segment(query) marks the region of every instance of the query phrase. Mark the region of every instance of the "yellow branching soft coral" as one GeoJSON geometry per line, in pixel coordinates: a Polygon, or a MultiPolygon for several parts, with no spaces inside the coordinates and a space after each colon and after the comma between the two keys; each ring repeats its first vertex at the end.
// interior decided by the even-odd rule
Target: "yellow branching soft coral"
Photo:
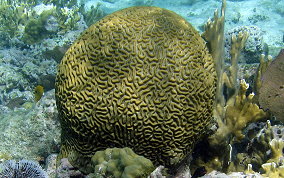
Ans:
{"type": "Polygon", "coordinates": [[[279,163],[279,161],[282,165],[281,161],[282,163],[281,157],[283,160],[283,156],[284,144],[283,140],[274,138],[274,139],[271,140],[269,144],[271,148],[272,154],[272,158],[267,161],[268,163],[271,162],[279,163]]]}
{"type": "MultiPolygon", "coordinates": [[[[254,93],[246,97],[246,92],[248,87],[244,80],[239,83],[237,74],[238,72],[238,62],[241,50],[242,50],[248,37],[248,33],[239,33],[238,36],[233,35],[230,54],[231,54],[231,64],[226,70],[224,64],[224,58],[219,54],[223,54],[223,46],[216,50],[212,55],[215,61],[215,65],[218,79],[217,86],[216,101],[214,111],[214,116],[219,127],[218,131],[213,135],[209,139],[212,145],[217,145],[223,143],[228,142],[233,135],[236,141],[240,141],[243,137],[242,130],[246,127],[248,123],[253,122],[266,117],[265,112],[258,107],[253,101],[254,93]],[[226,100],[224,94],[224,93],[226,93],[226,100]]],[[[213,22],[206,24],[213,29],[218,29],[218,27],[213,27],[214,25],[219,26],[219,32],[223,32],[223,27],[222,23],[224,23],[223,18],[224,13],[222,8],[222,15],[219,19],[215,17],[214,18],[218,22],[213,22]]],[[[217,39],[223,39],[221,33],[217,33],[217,39]]],[[[219,40],[213,40],[214,42],[219,40]]],[[[207,34],[206,36],[211,36],[207,34]]]]}
{"type": "Polygon", "coordinates": [[[236,141],[239,141],[244,138],[244,135],[242,134],[242,130],[246,127],[248,123],[254,122],[265,117],[266,113],[262,110],[254,103],[252,101],[254,95],[253,93],[247,96],[246,97],[246,92],[249,86],[248,85],[244,80],[241,80],[240,86],[238,94],[235,98],[233,103],[228,103],[226,110],[225,118],[226,128],[222,131],[226,130],[232,133],[235,137],[236,141]]]}
{"type": "Polygon", "coordinates": [[[282,151],[284,148],[284,144],[283,140],[274,138],[269,143],[272,153],[271,152],[272,158],[267,161],[267,163],[263,164],[262,167],[265,173],[261,175],[268,177],[279,178],[284,177],[284,170],[283,159],[283,155],[282,151]]]}
{"type": "Polygon", "coordinates": [[[246,33],[239,33],[238,36],[233,35],[231,41],[232,44],[230,45],[232,46],[230,51],[231,59],[231,64],[227,71],[226,72],[228,73],[223,73],[223,79],[228,91],[227,92],[228,98],[226,104],[226,105],[230,105],[230,102],[233,103],[238,92],[238,86],[239,88],[238,81],[238,75],[237,77],[238,69],[238,63],[240,55],[241,52],[245,45],[245,43],[248,37],[248,34],[246,33]]]}
{"type": "MultiPolygon", "coordinates": [[[[217,9],[214,13],[214,19],[213,21],[209,20],[208,21],[205,25],[205,31],[202,35],[202,36],[206,41],[210,52],[214,60],[214,64],[216,69],[217,77],[216,98],[215,97],[216,102],[214,103],[224,103],[225,101],[225,97],[224,99],[222,88],[223,90],[223,84],[224,62],[224,58],[223,60],[224,52],[224,24],[225,16],[226,2],[227,1],[223,0],[222,5],[221,11],[221,15],[219,18],[217,9]]],[[[215,115],[214,113],[215,116],[217,111],[218,115],[222,115],[223,107],[219,107],[215,106],[215,115]]]]}
{"type": "Polygon", "coordinates": [[[276,163],[272,162],[273,163],[266,163],[262,165],[262,167],[265,172],[266,173],[262,174],[264,177],[273,178],[283,178],[284,176],[284,165],[279,166],[278,167],[276,163]]]}
{"type": "Polygon", "coordinates": [[[253,93],[247,96],[246,94],[248,86],[244,80],[240,81],[238,79],[238,63],[240,54],[245,45],[248,35],[247,33],[241,33],[232,36],[231,45],[231,58],[229,66],[225,68],[224,59],[224,32],[225,0],[223,0],[223,3],[220,17],[218,17],[218,11],[215,12],[213,21],[209,20],[205,26],[205,31],[202,36],[207,42],[208,47],[213,58],[217,75],[217,85],[214,112],[214,117],[218,127],[216,132],[208,138],[210,157],[205,163],[203,159],[200,162],[196,161],[197,165],[205,166],[209,170],[211,168],[227,172],[229,169],[232,153],[232,148],[231,144],[238,142],[244,138],[244,136],[242,132],[249,123],[257,121],[266,117],[268,115],[257,106],[253,99],[254,95],[253,93]],[[211,164],[212,162],[216,162],[216,160],[220,162],[219,164],[211,164]],[[214,165],[222,165],[219,168],[214,165]],[[222,153],[219,152],[223,149],[222,153]]]}
{"type": "Polygon", "coordinates": [[[217,145],[223,142],[227,142],[231,135],[235,136],[237,141],[241,140],[243,138],[242,131],[247,125],[249,123],[260,119],[266,116],[265,114],[256,104],[252,103],[253,94],[246,96],[246,91],[248,87],[245,81],[241,81],[238,85],[237,75],[238,69],[238,61],[240,52],[244,45],[247,38],[247,34],[239,33],[238,37],[234,36],[232,38],[231,60],[231,64],[227,71],[221,70],[225,71],[217,77],[221,79],[218,82],[220,88],[219,91],[221,92],[216,94],[220,99],[216,99],[216,105],[214,115],[218,124],[219,128],[215,134],[210,137],[210,141],[212,145],[217,145]],[[223,93],[224,86],[226,86],[227,99],[225,100],[223,93]]]}

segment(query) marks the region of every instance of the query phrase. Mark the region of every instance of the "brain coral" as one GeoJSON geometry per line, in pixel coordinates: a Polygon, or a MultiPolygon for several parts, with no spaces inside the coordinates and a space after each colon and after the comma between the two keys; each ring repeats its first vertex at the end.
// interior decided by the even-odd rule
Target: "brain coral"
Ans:
{"type": "Polygon", "coordinates": [[[207,49],[204,41],[193,27],[177,14],[165,9],[154,7],[131,7],[114,13],[107,16],[88,28],[67,51],[59,66],[56,82],[56,99],[62,126],[62,139],[61,156],[66,156],[72,152],[76,152],[83,155],[91,156],[97,151],[112,147],[130,147],[136,153],[153,161],[155,165],[162,164],[168,166],[177,165],[192,149],[195,143],[205,132],[211,118],[215,93],[216,77],[213,60],[207,49]]]}

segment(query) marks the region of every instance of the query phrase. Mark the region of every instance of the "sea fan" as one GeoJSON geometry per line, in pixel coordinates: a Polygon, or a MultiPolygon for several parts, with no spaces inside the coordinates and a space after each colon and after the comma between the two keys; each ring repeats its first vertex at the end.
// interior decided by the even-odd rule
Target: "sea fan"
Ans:
{"type": "Polygon", "coordinates": [[[28,160],[21,160],[17,162],[14,160],[9,160],[7,161],[1,165],[0,170],[0,177],[3,178],[48,178],[47,174],[41,167],[37,162],[28,160]]]}

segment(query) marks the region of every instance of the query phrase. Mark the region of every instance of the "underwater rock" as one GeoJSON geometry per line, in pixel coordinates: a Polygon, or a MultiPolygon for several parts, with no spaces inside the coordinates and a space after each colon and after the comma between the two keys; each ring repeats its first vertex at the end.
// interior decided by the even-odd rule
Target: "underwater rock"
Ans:
{"type": "Polygon", "coordinates": [[[59,29],[59,23],[57,18],[52,15],[51,15],[47,17],[46,22],[44,26],[47,31],[50,32],[57,32],[59,29]]]}
{"type": "Polygon", "coordinates": [[[204,175],[206,176],[202,176],[202,178],[263,178],[263,176],[258,173],[251,173],[237,172],[233,172],[228,174],[222,173],[218,171],[214,171],[210,172],[211,173],[204,175]]]}
{"type": "Polygon", "coordinates": [[[37,104],[33,104],[32,108],[28,109],[20,108],[15,108],[14,111],[0,112],[0,118],[2,118],[0,122],[0,140],[2,140],[0,143],[0,149],[3,154],[11,155],[13,159],[27,159],[36,160],[39,158],[45,157],[50,154],[55,152],[59,152],[60,136],[60,126],[59,121],[57,118],[57,112],[54,95],[54,90],[47,92],[37,104]]]}
{"type": "Polygon", "coordinates": [[[50,155],[46,158],[45,163],[45,170],[48,175],[49,178],[55,178],[56,176],[56,171],[57,167],[56,163],[58,154],[54,154],[54,153],[50,155]]]}
{"type": "Polygon", "coordinates": [[[284,111],[283,113],[284,107],[284,58],[284,49],[282,49],[279,54],[272,62],[264,73],[261,80],[262,81],[261,86],[259,93],[259,103],[261,107],[265,110],[267,110],[272,113],[272,115],[276,116],[277,120],[284,122],[284,111]]]}
{"type": "Polygon", "coordinates": [[[22,106],[25,102],[25,99],[22,95],[21,97],[17,97],[12,99],[8,101],[6,105],[8,108],[13,110],[14,108],[18,108],[22,106]]]}
{"type": "Polygon", "coordinates": [[[60,62],[68,48],[71,46],[67,44],[63,44],[62,46],[56,46],[52,49],[48,49],[45,51],[43,51],[43,54],[45,58],[50,59],[54,59],[57,63],[61,63],[60,62]]]}
{"type": "Polygon", "coordinates": [[[56,169],[56,178],[67,178],[72,177],[81,178],[85,178],[85,176],[76,168],[70,164],[67,158],[62,158],[64,159],[61,159],[59,164],[56,169]]]}
{"type": "Polygon", "coordinates": [[[259,57],[263,52],[264,43],[263,40],[263,36],[262,32],[260,28],[256,26],[240,26],[228,31],[225,35],[225,56],[227,60],[230,58],[231,42],[232,35],[238,35],[239,32],[245,33],[245,31],[249,35],[244,48],[242,52],[241,51],[240,61],[249,64],[254,63],[258,63],[259,61],[259,57]]]}
{"type": "Polygon", "coordinates": [[[11,65],[7,64],[3,64],[1,65],[0,66],[0,104],[8,102],[8,100],[17,98],[18,97],[23,97],[20,92],[14,92],[14,97],[9,97],[9,93],[13,92],[13,90],[15,90],[19,91],[19,89],[21,90],[27,86],[29,82],[28,81],[21,72],[19,72],[16,68],[11,65]]]}

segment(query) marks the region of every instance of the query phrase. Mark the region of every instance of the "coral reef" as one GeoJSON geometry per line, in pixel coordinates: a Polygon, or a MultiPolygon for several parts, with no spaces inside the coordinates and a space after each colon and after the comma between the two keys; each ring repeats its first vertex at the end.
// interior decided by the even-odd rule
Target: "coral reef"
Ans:
{"type": "MultiPolygon", "coordinates": [[[[120,175],[135,169],[123,169],[119,161],[139,163],[135,160],[112,159],[114,154],[120,158],[129,156],[124,149],[108,149],[117,146],[132,146],[135,152],[149,158],[159,160],[153,162],[157,168],[149,177],[166,177],[168,169],[159,164],[164,164],[162,160],[179,165],[175,166],[165,166],[175,171],[175,177],[198,177],[208,173],[205,177],[284,177],[283,136],[283,82],[282,78],[283,50],[273,62],[270,55],[277,56],[284,43],[283,28],[283,4],[282,0],[237,1],[229,1],[226,16],[226,32],[224,37],[225,7],[225,0],[221,9],[221,17],[216,10],[213,18],[203,27],[204,22],[219,5],[219,1],[183,0],[174,3],[170,0],[157,1],[149,0],[102,0],[96,1],[74,0],[0,0],[0,126],[0,163],[14,159],[19,160],[23,159],[36,160],[45,165],[49,177],[99,177],[120,175]],[[183,46],[187,39],[179,36],[179,28],[175,28],[175,33],[164,36],[160,34],[163,24],[188,24],[182,20],[168,21],[167,15],[155,22],[155,27],[149,27],[147,18],[141,19],[132,30],[124,30],[133,23],[128,20],[106,21],[106,15],[123,8],[136,5],[162,7],[178,13],[200,31],[206,30],[202,36],[207,43],[208,49],[214,60],[217,76],[216,99],[213,107],[214,119],[203,124],[204,128],[194,127],[199,120],[190,120],[190,130],[184,139],[183,127],[188,127],[185,121],[190,114],[201,118],[202,107],[194,107],[198,101],[185,94],[185,87],[197,88],[190,82],[182,83],[182,77],[193,79],[192,75],[184,71],[186,58],[196,46],[200,49],[206,48],[203,43],[189,48],[183,46]],[[55,104],[54,93],[56,69],[66,51],[82,31],[98,21],[106,23],[98,31],[92,30],[87,31],[99,45],[77,45],[78,51],[71,52],[75,57],[81,49],[77,62],[69,63],[71,74],[87,71],[77,76],[80,80],[70,80],[80,87],[76,88],[66,87],[66,91],[71,89],[67,97],[73,96],[69,103],[70,107],[61,112],[80,117],[80,121],[73,118],[67,121],[69,125],[76,125],[62,135],[64,142],[59,158],[60,134],[60,127],[55,104]],[[33,89],[39,85],[43,86],[42,97],[36,104],[33,98],[33,89]],[[98,146],[94,138],[105,138],[98,141],[103,142],[98,149],[93,149],[92,145],[98,146]],[[197,128],[204,139],[196,138],[193,134],[197,128]],[[172,67],[173,60],[183,68],[177,69],[172,67]],[[162,84],[174,82],[178,85],[168,87],[162,84]],[[145,61],[149,61],[156,65],[145,67],[145,61]],[[193,102],[189,107],[184,107],[183,102],[193,102]],[[70,151],[66,158],[61,159],[66,150],[70,151]],[[106,38],[105,29],[116,42],[110,38],[106,38]],[[161,127],[169,124],[168,120],[173,120],[171,127],[161,127]],[[77,138],[73,140],[64,139],[70,135],[77,138]],[[69,133],[71,129],[83,135],[69,133]],[[176,38],[168,43],[162,40],[176,38]],[[90,102],[96,101],[95,110],[90,102]],[[188,137],[195,137],[194,141],[188,141],[188,137]],[[95,56],[100,56],[95,60],[88,60],[95,56]],[[158,158],[163,152],[166,158],[158,158]],[[80,84],[85,79],[91,82],[80,84]],[[123,85],[115,84],[119,79],[123,85]],[[92,131],[80,132],[87,128],[92,131]],[[85,50],[96,51],[90,54],[85,50]],[[132,62],[141,59],[136,65],[132,62]],[[86,95],[73,95],[81,92],[86,95]],[[141,38],[134,36],[135,31],[141,38]],[[131,47],[132,41],[138,42],[131,47]],[[117,24],[122,24],[121,28],[117,28],[117,24]],[[186,148],[177,147],[186,144],[186,148]],[[164,48],[171,49],[165,53],[164,48]],[[99,118],[101,122],[93,122],[99,118]],[[86,115],[82,110],[89,111],[86,115]],[[181,99],[178,94],[184,94],[181,99]],[[91,89],[95,94],[90,94],[91,89]],[[144,25],[146,29],[140,28],[144,25]],[[185,152],[180,149],[189,150],[185,152]]],[[[0,173],[5,165],[15,167],[20,162],[8,161],[1,165],[0,173]]],[[[79,39],[89,42],[88,34],[79,39]]],[[[191,63],[200,68],[204,62],[191,63]]],[[[9,170],[8,176],[14,172],[9,170]]]]}
{"type": "Polygon", "coordinates": [[[54,96],[54,90],[46,92],[40,101],[35,105],[35,103],[31,103],[31,107],[25,106],[29,109],[22,108],[30,102],[25,101],[22,107],[11,110],[4,112],[1,106],[1,123],[0,127],[1,131],[0,136],[0,149],[2,155],[11,155],[8,157],[2,157],[3,161],[4,160],[10,157],[13,159],[27,159],[36,160],[41,159],[46,157],[50,154],[55,152],[59,152],[60,136],[60,126],[59,122],[57,118],[57,113],[54,96]]]}
{"type": "Polygon", "coordinates": [[[42,2],[45,4],[52,4],[61,8],[67,7],[70,8],[77,5],[79,3],[78,0],[43,0],[42,2]]]}
{"type": "Polygon", "coordinates": [[[246,83],[242,81],[239,89],[238,75],[237,77],[238,69],[238,61],[240,56],[240,52],[244,46],[247,38],[248,37],[246,33],[245,34],[239,33],[238,36],[234,35],[231,38],[230,59],[231,65],[225,70],[223,55],[224,49],[224,27],[225,3],[223,0],[222,12],[220,17],[218,17],[218,12],[215,12],[214,16],[214,20],[212,23],[211,21],[207,22],[203,36],[208,43],[208,45],[214,59],[218,79],[217,84],[216,104],[215,109],[215,117],[217,120],[219,128],[215,135],[216,136],[211,136],[211,140],[212,144],[217,145],[223,141],[229,138],[229,133],[233,133],[236,140],[240,140],[243,136],[240,131],[250,122],[257,120],[266,116],[264,112],[258,109],[257,105],[252,103],[252,99],[253,95],[246,96],[246,92],[247,88],[246,83]],[[247,111],[254,112],[249,114],[248,115],[247,111]],[[213,137],[217,139],[213,142],[213,137]],[[253,115],[257,118],[253,119],[253,115]]]}
{"type": "Polygon", "coordinates": [[[250,173],[238,172],[234,172],[226,174],[218,171],[213,171],[208,174],[202,177],[203,178],[263,178],[263,176],[262,176],[258,173],[250,173]]]}
{"type": "Polygon", "coordinates": [[[279,166],[278,166],[274,163],[265,163],[267,164],[263,164],[262,166],[265,171],[265,173],[261,175],[265,176],[263,177],[279,178],[284,177],[284,167],[283,165],[279,166]]]}
{"type": "Polygon", "coordinates": [[[221,124],[219,121],[219,128],[215,134],[218,136],[214,136],[215,139],[219,139],[214,141],[217,145],[221,140],[229,138],[230,133],[234,135],[234,139],[235,141],[239,141],[245,137],[242,133],[242,130],[250,123],[255,122],[266,117],[267,116],[265,112],[259,108],[256,104],[252,102],[254,94],[249,94],[251,95],[246,96],[246,92],[248,88],[248,86],[245,82],[243,79],[240,84],[240,88],[239,89],[238,94],[235,98],[234,103],[228,103],[226,107],[225,119],[221,124]]]}
{"type": "Polygon", "coordinates": [[[132,7],[114,13],[105,17],[85,31],[82,35],[69,49],[62,60],[57,74],[56,85],[56,98],[62,126],[62,139],[61,156],[66,157],[71,152],[77,152],[90,157],[96,151],[110,147],[130,147],[138,154],[152,160],[155,165],[163,164],[168,167],[174,168],[191,152],[194,145],[205,133],[212,117],[216,78],[213,61],[207,50],[204,41],[193,27],[178,15],[168,10],[154,7],[132,7]]]}
{"type": "Polygon", "coordinates": [[[225,54],[226,60],[230,59],[231,39],[233,34],[237,36],[240,32],[242,33],[246,33],[248,34],[248,38],[246,42],[243,50],[241,53],[239,61],[241,62],[250,63],[258,63],[259,61],[259,57],[263,52],[264,45],[262,32],[260,28],[256,26],[241,26],[230,30],[225,34],[225,54]]]}
{"type": "Polygon", "coordinates": [[[24,97],[24,94],[20,94],[19,92],[15,92],[15,90],[13,94],[11,94],[11,90],[15,89],[19,89],[23,88],[28,85],[29,82],[28,81],[24,76],[23,74],[19,72],[13,67],[7,64],[1,64],[0,67],[0,92],[1,90],[0,99],[0,103],[3,104],[8,100],[14,99],[20,97],[24,97]],[[10,92],[10,96],[9,94],[10,92]]]}
{"type": "Polygon", "coordinates": [[[46,173],[37,162],[32,161],[28,160],[21,160],[17,162],[14,160],[10,160],[5,162],[1,165],[0,172],[0,177],[3,178],[10,178],[14,177],[19,178],[23,177],[24,178],[48,178],[47,174],[46,173]]]}
{"type": "Polygon", "coordinates": [[[246,147],[246,152],[238,153],[230,164],[229,169],[231,171],[244,171],[250,173],[258,172],[265,177],[281,177],[283,174],[283,158],[284,160],[283,153],[284,142],[283,135],[284,129],[282,125],[277,125],[271,126],[270,121],[267,121],[266,126],[259,131],[254,138],[250,140],[246,147]]]}
{"type": "MultiPolygon", "coordinates": [[[[70,31],[59,35],[57,30],[57,35],[52,36],[49,40],[44,38],[51,37],[47,35],[42,39],[42,43],[36,44],[29,46],[21,41],[22,39],[21,35],[11,38],[10,36],[5,43],[11,44],[8,49],[6,45],[1,47],[6,47],[0,50],[0,66],[1,70],[0,75],[1,75],[0,84],[0,104],[8,106],[11,109],[22,107],[28,108],[30,104],[23,104],[29,102],[33,102],[33,88],[38,85],[43,85],[46,91],[54,89],[56,66],[60,61],[63,54],[69,46],[86,27],[82,20],[80,21],[78,30],[70,31]],[[51,51],[57,53],[54,55],[50,55],[51,51]],[[62,54],[60,56],[58,51],[62,54]]],[[[46,14],[46,16],[53,17],[48,15],[52,7],[43,7],[35,6],[33,10],[41,14],[46,14]]],[[[22,33],[24,32],[24,28],[18,30],[22,33]]],[[[39,15],[34,15],[36,19],[39,15]]],[[[4,31],[0,30],[0,34],[4,31]]],[[[34,18],[28,18],[31,20],[34,18]]]]}
{"type": "MultiPolygon", "coordinates": [[[[52,153],[54,154],[50,154],[45,160],[45,166],[44,168],[49,178],[55,178],[56,176],[57,171],[56,173],[57,168],[56,161],[58,154],[52,153]]],[[[60,178],[60,176],[56,177],[59,178],[60,178]]],[[[66,177],[68,177],[67,175],[66,177]]]]}
{"type": "Polygon", "coordinates": [[[89,26],[93,24],[97,21],[104,17],[106,15],[104,11],[101,8],[101,3],[97,3],[96,8],[95,6],[91,6],[90,10],[84,10],[82,13],[84,17],[84,19],[87,25],[89,26]]]}
{"type": "Polygon", "coordinates": [[[25,1],[14,1],[2,0],[0,6],[0,14],[2,18],[0,20],[1,24],[0,29],[0,34],[3,38],[7,39],[8,42],[2,45],[8,46],[12,46],[13,39],[18,38],[22,40],[26,45],[32,45],[40,42],[44,39],[51,37],[58,36],[61,32],[61,34],[66,33],[71,30],[79,29],[80,22],[83,18],[82,12],[84,12],[77,0],[73,2],[65,1],[64,3],[60,3],[56,1],[46,1],[44,5],[39,1],[33,1],[29,2],[25,1]],[[70,7],[65,5],[70,4],[70,7]]]}
{"type": "Polygon", "coordinates": [[[0,32],[2,33],[6,33],[8,36],[8,40],[16,36],[19,37],[21,34],[20,30],[25,24],[27,20],[35,14],[32,11],[32,9],[35,5],[35,3],[30,2],[30,3],[18,1],[1,0],[0,5],[0,17],[1,15],[0,22],[0,32]]]}
{"type": "Polygon", "coordinates": [[[42,21],[38,19],[37,20],[33,19],[28,22],[28,23],[25,27],[24,33],[25,32],[22,40],[27,44],[33,44],[37,42],[41,42],[45,37],[47,34],[47,30],[46,30],[42,21]]]}
{"type": "Polygon", "coordinates": [[[81,20],[82,16],[79,11],[79,7],[75,6],[71,8],[61,8],[57,6],[44,6],[40,8],[43,8],[42,12],[37,15],[36,14],[34,18],[29,19],[26,23],[22,40],[27,44],[34,44],[40,42],[44,39],[54,36],[58,33],[65,33],[70,30],[74,30],[78,28],[79,23],[77,23],[81,20]]]}

